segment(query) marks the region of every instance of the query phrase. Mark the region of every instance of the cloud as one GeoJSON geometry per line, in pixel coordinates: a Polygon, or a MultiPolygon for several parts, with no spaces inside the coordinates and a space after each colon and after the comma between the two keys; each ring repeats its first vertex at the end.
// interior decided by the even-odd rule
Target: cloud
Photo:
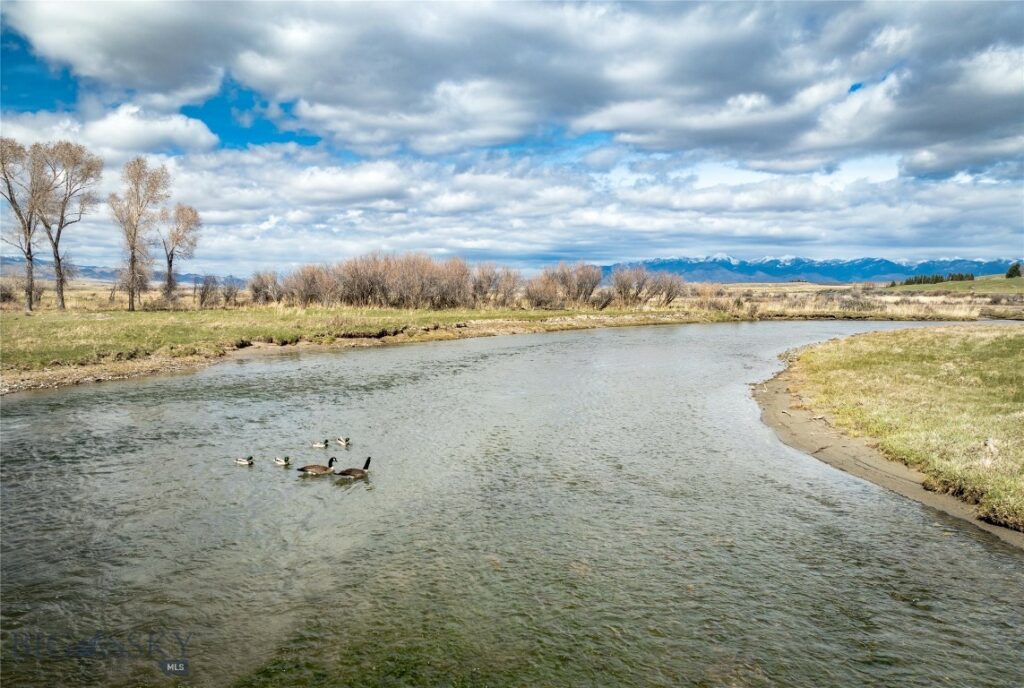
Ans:
{"type": "MultiPolygon", "coordinates": [[[[809,4],[357,3],[10,3],[3,4],[3,21],[26,37],[35,55],[74,74],[81,96],[74,112],[3,112],[3,133],[26,142],[68,137],[84,143],[107,159],[102,193],[118,188],[120,164],[133,155],[146,154],[172,171],[175,198],[199,207],[207,227],[194,267],[236,273],[378,251],[416,250],[529,265],[560,258],[602,261],[727,251],[746,258],[785,252],[813,257],[977,255],[992,257],[1020,253],[1024,91],[1024,5],[928,3],[809,4]],[[226,131],[270,129],[269,120],[281,131],[313,132],[319,143],[239,143],[226,131]],[[238,88],[247,100],[215,103],[231,115],[217,126],[208,108],[181,110],[238,88]]],[[[68,240],[79,261],[110,264],[119,254],[117,236],[101,206],[68,240]]]]}
{"type": "Polygon", "coordinates": [[[171,150],[194,151],[211,149],[218,144],[218,139],[201,120],[190,118],[181,114],[166,114],[147,111],[135,105],[124,104],[93,119],[83,119],[78,115],[66,113],[52,113],[43,111],[35,113],[5,113],[3,117],[4,134],[26,143],[62,139],[68,139],[83,143],[105,157],[120,161],[141,153],[171,150]]]}
{"type": "Polygon", "coordinates": [[[309,130],[367,155],[410,149],[430,156],[508,143],[560,126],[574,133],[610,132],[618,143],[652,151],[701,150],[720,158],[745,159],[776,172],[834,168],[850,155],[907,154],[940,141],[948,147],[972,147],[991,132],[1005,137],[1018,125],[1024,98],[1020,4],[688,4],[636,5],[528,4],[248,4],[243,11],[233,3],[31,3],[5,5],[5,19],[32,42],[34,51],[113,93],[130,93],[129,100],[156,111],[208,98],[227,75],[277,107],[281,127],[309,130]]]}

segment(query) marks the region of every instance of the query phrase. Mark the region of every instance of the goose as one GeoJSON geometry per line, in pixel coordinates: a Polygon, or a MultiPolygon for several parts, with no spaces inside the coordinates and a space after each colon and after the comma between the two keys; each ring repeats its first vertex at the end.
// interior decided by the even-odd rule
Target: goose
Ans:
{"type": "Polygon", "coordinates": [[[368,477],[368,471],[372,457],[367,457],[363,468],[349,468],[339,472],[337,475],[344,476],[354,480],[368,477]]]}
{"type": "Polygon", "coordinates": [[[310,445],[314,448],[327,448],[329,445],[329,440],[326,439],[322,441],[324,442],[315,442],[310,445]]]}
{"type": "Polygon", "coordinates": [[[236,458],[234,461],[235,464],[241,465],[252,466],[254,462],[253,457],[254,456],[250,456],[246,458],[236,458]]]}
{"type": "Polygon", "coordinates": [[[343,447],[348,448],[350,441],[350,437],[338,437],[336,440],[337,443],[343,447]]]}
{"type": "Polygon", "coordinates": [[[336,461],[336,457],[331,457],[327,466],[319,465],[307,465],[297,469],[297,471],[306,475],[322,475],[332,473],[332,467],[336,461]]]}
{"type": "Polygon", "coordinates": [[[275,465],[282,466],[290,466],[290,457],[286,456],[282,458],[280,457],[275,457],[273,461],[275,465]]]}

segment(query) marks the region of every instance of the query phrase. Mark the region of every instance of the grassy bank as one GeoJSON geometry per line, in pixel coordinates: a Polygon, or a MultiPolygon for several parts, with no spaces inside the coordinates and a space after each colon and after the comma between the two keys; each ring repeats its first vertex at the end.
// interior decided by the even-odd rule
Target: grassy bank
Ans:
{"type": "Polygon", "coordinates": [[[254,344],[286,345],[301,343],[356,346],[517,333],[642,324],[803,319],[973,320],[987,317],[1024,318],[1024,295],[989,297],[978,295],[893,294],[885,290],[855,285],[831,286],[796,283],[788,284],[738,285],[690,284],[671,305],[595,308],[532,309],[524,307],[428,309],[408,310],[343,306],[254,305],[249,294],[242,291],[235,306],[199,309],[188,289],[181,290],[176,309],[163,309],[151,297],[138,312],[126,313],[121,293],[111,300],[108,286],[83,284],[68,291],[68,312],[54,311],[50,292],[45,292],[41,307],[29,317],[22,314],[15,302],[0,308],[0,391],[7,392],[137,376],[165,370],[193,367],[223,356],[226,352],[254,344]]]}
{"type": "Polygon", "coordinates": [[[977,506],[982,519],[1024,532],[1024,325],[1003,326],[955,326],[866,334],[826,343],[804,350],[791,367],[795,390],[815,412],[825,414],[835,427],[874,439],[883,455],[916,468],[929,476],[925,487],[953,494],[977,506]]]}
{"type": "Polygon", "coordinates": [[[977,294],[1024,294],[1024,278],[1007,278],[1003,275],[982,276],[972,280],[956,281],[933,284],[901,285],[887,288],[890,292],[930,293],[977,294]]]}

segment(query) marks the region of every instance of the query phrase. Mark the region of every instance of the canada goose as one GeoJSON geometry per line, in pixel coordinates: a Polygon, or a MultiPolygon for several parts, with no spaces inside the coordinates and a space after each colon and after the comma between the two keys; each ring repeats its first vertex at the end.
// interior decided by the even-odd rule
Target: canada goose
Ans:
{"type": "Polygon", "coordinates": [[[307,465],[297,469],[300,472],[307,475],[322,475],[332,473],[332,467],[336,461],[336,457],[331,457],[327,466],[319,465],[307,465]]]}
{"type": "Polygon", "coordinates": [[[337,443],[343,447],[348,448],[350,441],[350,437],[338,437],[336,440],[337,443]]]}
{"type": "Polygon", "coordinates": [[[254,462],[253,457],[254,456],[250,456],[246,458],[237,458],[233,461],[237,464],[240,465],[252,466],[254,462]]]}
{"type": "Polygon", "coordinates": [[[286,456],[282,458],[280,457],[275,457],[273,461],[276,465],[281,466],[290,466],[290,457],[286,456]]]}
{"type": "Polygon", "coordinates": [[[368,477],[368,470],[372,457],[367,457],[363,468],[349,468],[339,472],[337,475],[344,476],[354,479],[360,479],[368,477]]]}
{"type": "Polygon", "coordinates": [[[329,445],[329,440],[326,439],[322,441],[324,442],[316,442],[311,445],[314,448],[327,448],[329,445]]]}

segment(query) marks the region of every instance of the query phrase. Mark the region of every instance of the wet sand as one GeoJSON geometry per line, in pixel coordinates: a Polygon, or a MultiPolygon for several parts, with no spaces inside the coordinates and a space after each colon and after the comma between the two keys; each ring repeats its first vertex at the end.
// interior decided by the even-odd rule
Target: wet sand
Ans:
{"type": "Polygon", "coordinates": [[[762,408],[762,420],[773,429],[783,442],[832,466],[891,490],[928,506],[969,522],[1024,550],[1024,533],[986,522],[977,517],[974,506],[948,494],[931,491],[924,488],[925,474],[899,462],[889,460],[876,449],[868,439],[849,436],[830,425],[827,418],[807,409],[801,398],[789,388],[793,377],[788,369],[768,381],[754,385],[752,394],[762,408]]]}

